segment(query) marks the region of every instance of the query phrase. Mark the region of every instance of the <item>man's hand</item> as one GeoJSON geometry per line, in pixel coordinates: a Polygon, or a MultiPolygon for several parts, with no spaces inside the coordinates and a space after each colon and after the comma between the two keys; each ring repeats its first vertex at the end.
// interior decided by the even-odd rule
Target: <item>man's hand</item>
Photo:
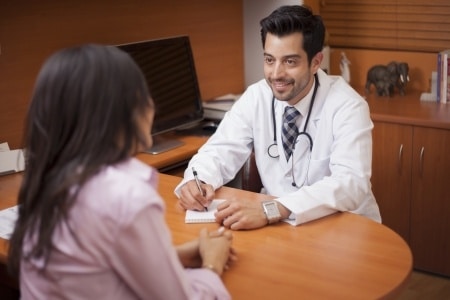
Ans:
{"type": "Polygon", "coordinates": [[[226,201],[218,206],[218,210],[215,215],[217,222],[221,224],[225,227],[233,230],[252,229],[263,227],[268,223],[267,219],[264,212],[260,201],[255,201],[244,199],[239,199],[233,198],[226,201]]]}
{"type": "Polygon", "coordinates": [[[210,204],[214,197],[214,190],[212,185],[203,183],[200,184],[202,191],[200,191],[195,181],[196,180],[192,180],[187,182],[181,187],[180,194],[180,205],[185,209],[195,210],[202,211],[210,204]]]}

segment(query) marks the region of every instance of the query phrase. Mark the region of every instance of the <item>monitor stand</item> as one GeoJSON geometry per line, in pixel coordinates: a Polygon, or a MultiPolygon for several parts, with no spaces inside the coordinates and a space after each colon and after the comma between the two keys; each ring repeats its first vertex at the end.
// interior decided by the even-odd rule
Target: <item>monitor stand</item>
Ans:
{"type": "Polygon", "coordinates": [[[181,146],[185,144],[181,141],[173,138],[168,138],[158,135],[152,137],[153,139],[153,146],[143,152],[153,154],[158,154],[163,152],[168,151],[181,146]]]}

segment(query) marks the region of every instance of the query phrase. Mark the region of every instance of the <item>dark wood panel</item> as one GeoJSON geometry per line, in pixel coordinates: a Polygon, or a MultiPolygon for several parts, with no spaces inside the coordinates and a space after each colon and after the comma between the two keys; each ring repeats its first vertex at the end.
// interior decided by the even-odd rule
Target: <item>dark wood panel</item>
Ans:
{"type": "Polygon", "coordinates": [[[36,76],[45,58],[58,49],[84,43],[117,44],[180,35],[190,35],[200,86],[202,97],[206,99],[228,93],[242,93],[244,86],[243,59],[242,0],[212,2],[207,0],[185,1],[180,0],[152,1],[129,0],[117,1],[94,0],[89,1],[66,0],[62,1],[42,0],[44,1],[3,1],[0,5],[0,126],[0,142],[8,141],[12,148],[20,147],[22,136],[24,118],[36,76]]]}

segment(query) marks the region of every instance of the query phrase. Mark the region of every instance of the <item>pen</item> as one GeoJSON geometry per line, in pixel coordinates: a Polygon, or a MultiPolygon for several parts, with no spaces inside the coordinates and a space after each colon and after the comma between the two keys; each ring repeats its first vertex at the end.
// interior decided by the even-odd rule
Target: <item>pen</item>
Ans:
{"type": "MultiPolygon", "coordinates": [[[[196,170],[195,170],[193,166],[192,169],[195,181],[200,192],[203,197],[204,195],[204,194],[200,184],[196,170]]],[[[207,207],[205,207],[205,211],[207,211],[207,207]]]]}

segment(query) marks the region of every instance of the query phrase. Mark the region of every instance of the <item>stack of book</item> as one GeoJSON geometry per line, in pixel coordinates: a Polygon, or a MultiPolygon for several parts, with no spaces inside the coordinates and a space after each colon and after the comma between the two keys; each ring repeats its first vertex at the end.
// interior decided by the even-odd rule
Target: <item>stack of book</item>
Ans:
{"type": "Polygon", "coordinates": [[[438,53],[437,58],[437,86],[436,97],[438,102],[445,103],[450,102],[450,49],[442,51],[438,53]]]}
{"type": "Polygon", "coordinates": [[[240,95],[232,94],[226,94],[228,95],[221,96],[208,101],[203,101],[204,118],[210,120],[222,120],[225,114],[240,97],[240,95]]]}

